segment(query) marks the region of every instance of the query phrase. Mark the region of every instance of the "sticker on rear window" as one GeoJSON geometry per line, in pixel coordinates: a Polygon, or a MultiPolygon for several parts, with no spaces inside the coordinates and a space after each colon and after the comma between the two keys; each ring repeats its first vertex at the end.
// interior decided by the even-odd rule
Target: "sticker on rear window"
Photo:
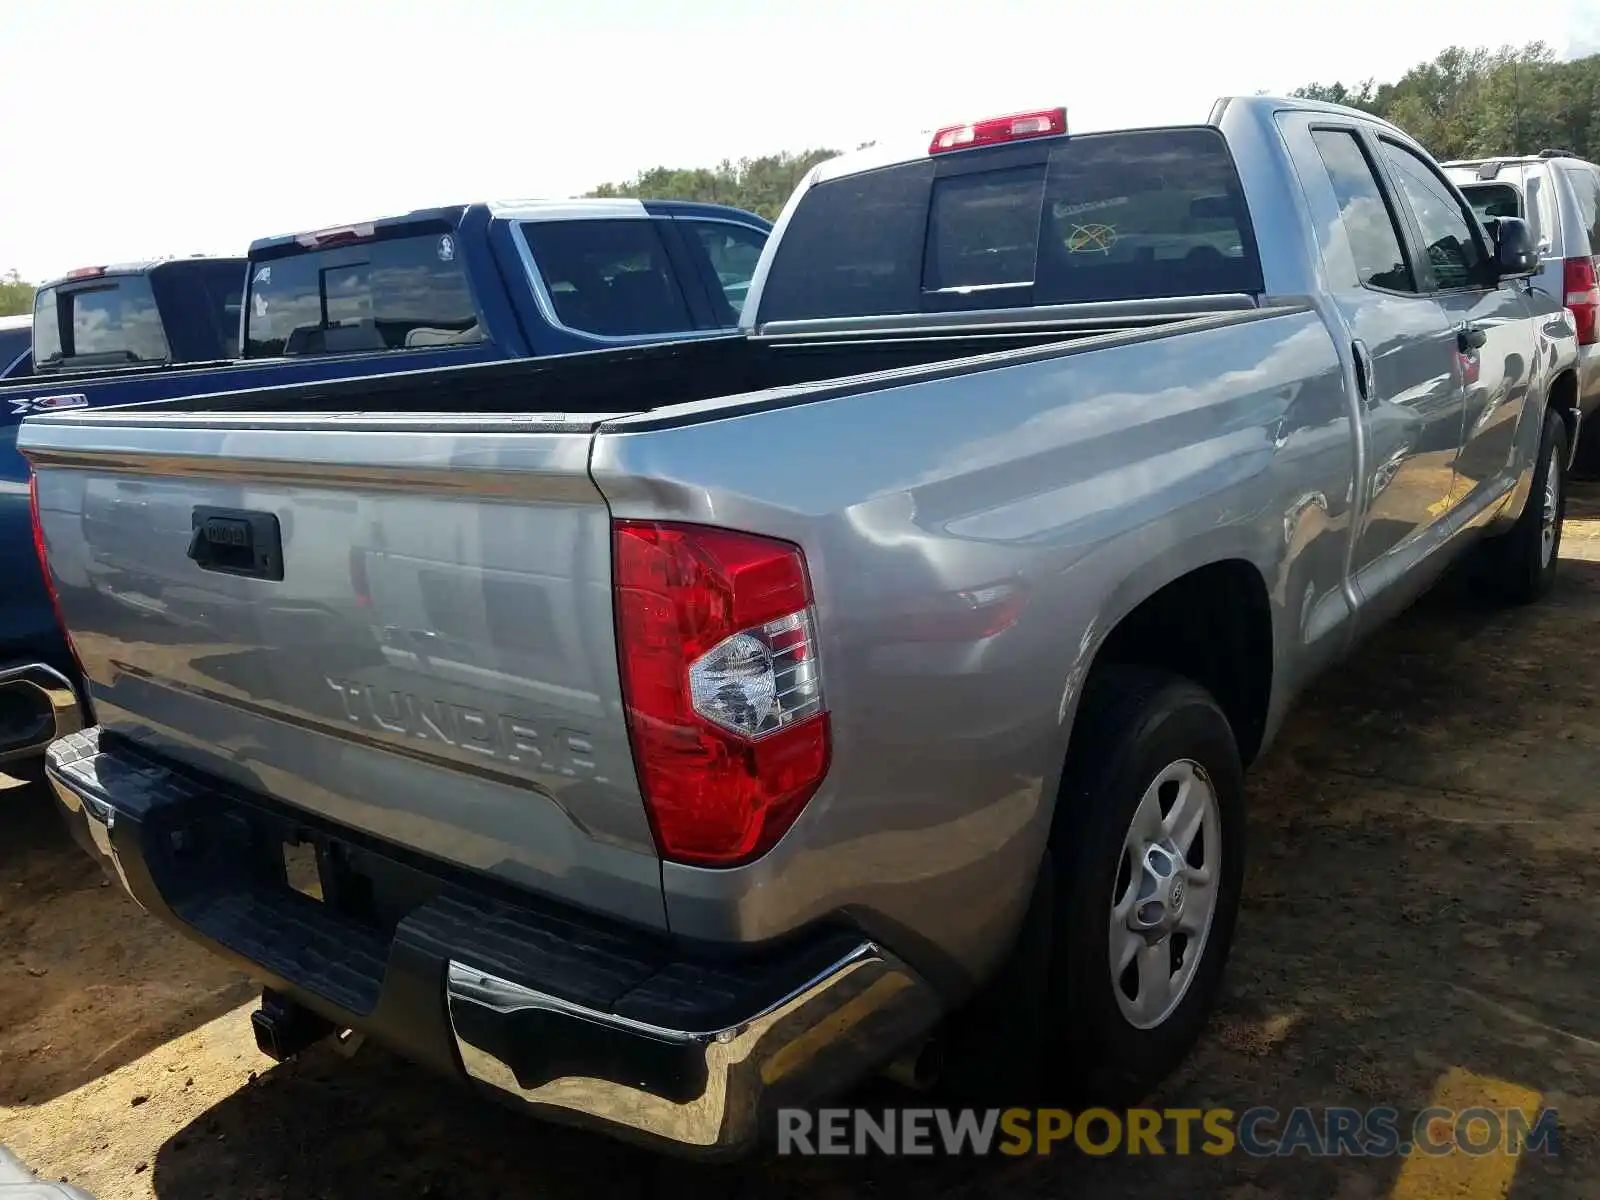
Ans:
{"type": "Polygon", "coordinates": [[[1088,253],[1108,254],[1117,242],[1119,235],[1115,226],[1097,223],[1074,225],[1065,240],[1065,245],[1068,252],[1073,254],[1088,253]]]}
{"type": "Polygon", "coordinates": [[[253,282],[257,284],[270,284],[271,280],[271,266],[261,266],[254,275],[253,282]]]}
{"type": "Polygon", "coordinates": [[[1128,203],[1128,196],[1117,196],[1101,200],[1072,203],[1057,202],[1052,205],[1053,214],[1057,219],[1082,213],[1120,206],[1128,203]]]}
{"type": "Polygon", "coordinates": [[[437,254],[440,262],[451,262],[455,256],[455,244],[451,235],[446,234],[440,237],[437,248],[437,254]]]}

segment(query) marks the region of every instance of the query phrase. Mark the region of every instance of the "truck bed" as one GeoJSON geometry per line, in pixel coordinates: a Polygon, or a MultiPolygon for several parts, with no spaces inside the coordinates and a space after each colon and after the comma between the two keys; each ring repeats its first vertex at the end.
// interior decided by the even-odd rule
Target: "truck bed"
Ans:
{"type": "MultiPolygon", "coordinates": [[[[101,732],[236,787],[538,894],[646,927],[667,928],[661,871],[623,720],[613,609],[612,506],[595,479],[596,430],[625,415],[629,434],[651,426],[688,426],[885,390],[914,396],[909,384],[968,386],[970,374],[991,369],[1020,382],[1073,374],[1076,354],[1097,350],[1083,384],[1098,388],[1135,364],[1254,361],[1275,345],[1274,317],[1315,330],[1317,318],[1293,307],[1203,315],[1187,313],[860,332],[832,329],[775,338],[729,338],[196,397],[27,420],[18,443],[37,468],[39,514],[66,620],[83,662],[101,732]],[[267,565],[196,559],[200,523],[217,516],[254,522],[267,565]]],[[[802,460],[823,484],[831,465],[877,452],[831,436],[802,460]]]]}
{"type": "Polygon", "coordinates": [[[815,399],[832,387],[881,386],[902,381],[901,371],[981,369],[987,356],[1025,350],[1052,357],[1092,338],[1096,344],[1163,337],[1184,330],[1257,319],[1287,310],[1256,308],[1247,297],[1209,297],[1202,303],[1061,306],[1060,311],[997,312],[887,328],[851,322],[821,322],[769,336],[732,335],[520,360],[419,369],[240,390],[215,391],[117,406],[118,415],[100,414],[115,425],[175,414],[316,413],[507,415],[637,412],[713,400],[724,408],[732,397],[752,402],[754,394],[809,387],[804,393],[761,399],[815,399]]]}

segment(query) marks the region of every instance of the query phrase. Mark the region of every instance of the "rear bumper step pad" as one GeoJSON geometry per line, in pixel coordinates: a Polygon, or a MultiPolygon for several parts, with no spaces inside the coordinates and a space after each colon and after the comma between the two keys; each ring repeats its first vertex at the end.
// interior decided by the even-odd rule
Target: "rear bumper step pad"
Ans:
{"type": "Polygon", "coordinates": [[[771,1133],[776,1108],[812,1102],[861,1078],[932,1027],[940,1010],[927,984],[891,952],[850,930],[819,930],[796,942],[741,955],[689,951],[667,938],[473,886],[473,878],[166,764],[93,727],[55,742],[48,754],[47,774],[76,839],[142,907],[339,1028],[357,1029],[440,1071],[467,1077],[553,1116],[684,1151],[715,1155],[743,1152],[771,1133]],[[427,897],[387,927],[353,918],[291,888],[281,875],[281,844],[306,836],[349,841],[390,869],[428,882],[416,894],[427,897]]]}

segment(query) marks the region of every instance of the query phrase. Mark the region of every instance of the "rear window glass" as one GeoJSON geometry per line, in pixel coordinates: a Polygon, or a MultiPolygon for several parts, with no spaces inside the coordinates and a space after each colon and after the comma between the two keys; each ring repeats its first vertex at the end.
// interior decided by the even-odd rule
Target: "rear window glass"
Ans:
{"type": "Polygon", "coordinates": [[[974,170],[974,156],[995,153],[983,150],[901,165],[814,186],[790,220],[764,287],[761,321],[877,315],[970,308],[1137,299],[1262,290],[1261,274],[1244,200],[1230,153],[1217,130],[1194,127],[1078,136],[1053,143],[1044,162],[974,170]]]}
{"type": "Polygon", "coordinates": [[[1485,221],[1503,216],[1518,216],[1528,223],[1530,234],[1536,244],[1543,244],[1548,251],[1549,235],[1544,231],[1557,225],[1550,212],[1549,179],[1541,170],[1532,169],[1520,172],[1511,172],[1521,180],[1521,185],[1509,181],[1458,183],[1458,187],[1479,219],[1485,221]]]}
{"type": "Polygon", "coordinates": [[[221,339],[223,356],[232,357],[238,353],[240,328],[243,300],[244,266],[237,263],[204,264],[201,275],[207,302],[221,339]]]}
{"type": "Polygon", "coordinates": [[[1219,131],[1210,129],[1176,129],[1117,134],[1073,140],[1052,156],[1046,191],[1036,304],[1262,291],[1263,285],[1249,218],[1232,158],[1219,131]]]}
{"type": "Polygon", "coordinates": [[[760,301],[760,321],[859,316],[918,311],[927,219],[935,166],[931,159],[830,181],[811,188],[783,231],[760,301]]]}
{"type": "Polygon", "coordinates": [[[1580,227],[1577,233],[1579,241],[1579,253],[1582,253],[1583,237],[1588,236],[1588,252],[1593,255],[1600,255],[1600,171],[1584,167],[1564,171],[1578,204],[1580,227]]]}
{"type": "Polygon", "coordinates": [[[676,276],[652,220],[527,221],[520,226],[559,322],[570,329],[604,336],[644,335],[691,331],[695,326],[676,276]]]}
{"type": "Polygon", "coordinates": [[[1038,250],[1044,170],[1026,167],[935,179],[932,186],[922,287],[933,292],[1033,283],[1038,250]]]}
{"type": "Polygon", "coordinates": [[[43,289],[36,298],[34,322],[34,365],[41,367],[84,359],[114,363],[154,363],[166,361],[169,353],[160,315],[148,279],[142,275],[127,275],[43,289]]]}
{"type": "Polygon", "coordinates": [[[728,326],[736,325],[767,238],[766,232],[749,226],[716,219],[697,219],[680,217],[677,224],[693,234],[692,247],[697,245],[705,256],[705,267],[717,281],[724,302],[718,314],[721,323],[728,326]]]}
{"type": "Polygon", "coordinates": [[[245,318],[245,357],[267,357],[392,351],[478,343],[485,339],[452,232],[436,232],[339,246],[260,261],[251,266],[245,318]]]}
{"type": "Polygon", "coordinates": [[[1496,183],[1461,185],[1460,190],[1474,212],[1482,221],[1502,217],[1523,217],[1522,197],[1518,188],[1509,184],[1496,183]]]}

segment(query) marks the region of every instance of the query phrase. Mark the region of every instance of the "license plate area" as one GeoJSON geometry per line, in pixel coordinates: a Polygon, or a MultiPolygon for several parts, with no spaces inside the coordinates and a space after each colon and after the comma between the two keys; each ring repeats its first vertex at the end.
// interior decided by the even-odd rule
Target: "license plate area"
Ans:
{"type": "Polygon", "coordinates": [[[320,903],[326,899],[324,889],[322,863],[323,855],[315,843],[307,840],[283,843],[281,849],[285,878],[289,888],[303,896],[320,903]]]}
{"type": "Polygon", "coordinates": [[[299,820],[295,815],[268,809],[219,792],[206,796],[206,803],[170,813],[150,842],[151,871],[164,898],[175,908],[227,896],[261,895],[270,905],[275,898],[296,906],[312,904],[325,916],[351,922],[388,936],[405,914],[432,900],[442,888],[439,879],[385,854],[382,849],[299,820]]]}
{"type": "Polygon", "coordinates": [[[297,828],[290,830],[280,830],[276,853],[281,857],[282,882],[290,890],[345,918],[376,927],[380,924],[374,903],[373,880],[364,857],[352,847],[341,841],[297,828]]]}

